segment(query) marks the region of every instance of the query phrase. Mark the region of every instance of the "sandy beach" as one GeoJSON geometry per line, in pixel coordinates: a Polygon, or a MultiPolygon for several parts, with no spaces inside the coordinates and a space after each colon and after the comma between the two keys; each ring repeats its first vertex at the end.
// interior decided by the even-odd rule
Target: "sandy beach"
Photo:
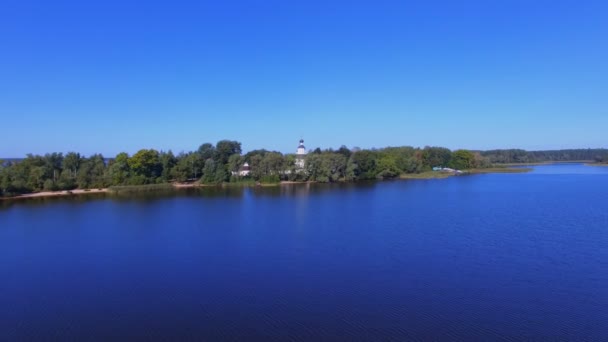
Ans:
{"type": "Polygon", "coordinates": [[[108,191],[107,187],[102,189],[80,189],[61,191],[46,191],[21,195],[12,197],[0,198],[0,200],[5,200],[24,199],[28,198],[49,197],[58,197],[85,194],[100,193],[104,193],[108,191]]]}

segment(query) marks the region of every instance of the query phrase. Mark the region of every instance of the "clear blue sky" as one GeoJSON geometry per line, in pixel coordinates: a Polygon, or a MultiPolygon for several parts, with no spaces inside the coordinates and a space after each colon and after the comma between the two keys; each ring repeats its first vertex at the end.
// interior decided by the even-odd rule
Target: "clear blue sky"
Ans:
{"type": "Polygon", "coordinates": [[[98,152],[110,157],[121,151],[133,153],[142,147],[187,152],[204,143],[226,138],[242,141],[244,150],[263,148],[293,153],[301,136],[309,147],[381,147],[391,145],[440,145],[455,149],[608,147],[608,1],[513,0],[443,1],[284,1],[49,1],[3,0],[0,15],[0,157],[18,157],[28,153],[79,151],[87,154],[98,152]]]}

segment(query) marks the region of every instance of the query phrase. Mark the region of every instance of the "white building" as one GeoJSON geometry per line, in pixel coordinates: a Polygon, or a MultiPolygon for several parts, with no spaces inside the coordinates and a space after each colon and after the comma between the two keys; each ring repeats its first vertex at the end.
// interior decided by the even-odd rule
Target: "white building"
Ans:
{"type": "Polygon", "coordinates": [[[302,138],[299,143],[299,145],[296,152],[295,163],[296,168],[301,169],[303,169],[305,165],[305,158],[307,153],[304,145],[304,141],[302,138]]]}
{"type": "Polygon", "coordinates": [[[248,176],[250,173],[250,167],[248,163],[246,162],[245,162],[238,172],[232,172],[232,175],[236,176],[237,175],[243,177],[248,176]]]}

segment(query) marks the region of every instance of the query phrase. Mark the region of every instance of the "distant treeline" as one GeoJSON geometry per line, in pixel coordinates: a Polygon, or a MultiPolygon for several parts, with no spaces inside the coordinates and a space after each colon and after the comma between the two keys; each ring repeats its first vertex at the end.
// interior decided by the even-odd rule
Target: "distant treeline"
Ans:
{"type": "Polygon", "coordinates": [[[157,151],[153,149],[143,149],[131,156],[123,152],[107,161],[100,153],[87,157],[75,152],[38,155],[30,155],[19,161],[0,161],[0,196],[12,196],[31,192],[97,188],[105,188],[111,186],[131,186],[177,182],[196,181],[206,184],[219,184],[228,182],[252,184],[251,182],[271,183],[283,180],[329,182],[395,178],[403,174],[422,173],[438,166],[463,170],[490,167],[496,163],[520,163],[546,161],[591,160],[606,161],[608,156],[608,150],[576,150],[529,152],[518,150],[501,150],[477,152],[465,150],[452,151],[441,147],[390,147],[370,150],[350,149],[344,146],[336,150],[331,149],[323,150],[317,148],[306,155],[304,169],[298,169],[295,162],[296,156],[262,149],[242,154],[241,143],[237,141],[223,140],[214,145],[209,143],[202,144],[196,151],[174,154],[170,151],[157,151]],[[251,167],[248,176],[238,176],[245,162],[251,167]]]}
{"type": "Polygon", "coordinates": [[[519,149],[506,149],[504,150],[491,150],[479,152],[483,157],[487,158],[490,163],[527,163],[569,161],[592,161],[600,163],[608,162],[608,149],[577,149],[557,150],[535,151],[527,151],[519,149]]]}

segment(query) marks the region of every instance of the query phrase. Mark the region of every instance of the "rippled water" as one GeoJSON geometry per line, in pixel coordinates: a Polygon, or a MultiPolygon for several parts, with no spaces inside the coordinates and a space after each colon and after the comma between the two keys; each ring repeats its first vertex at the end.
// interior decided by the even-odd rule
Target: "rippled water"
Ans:
{"type": "Polygon", "coordinates": [[[323,341],[328,340],[447,340],[451,341],[526,340],[604,340],[608,334],[608,168],[573,165],[539,166],[530,174],[494,174],[456,177],[442,180],[415,180],[346,185],[305,185],[258,189],[210,189],[131,199],[99,197],[4,203],[0,210],[0,340],[261,340],[323,341]]]}

